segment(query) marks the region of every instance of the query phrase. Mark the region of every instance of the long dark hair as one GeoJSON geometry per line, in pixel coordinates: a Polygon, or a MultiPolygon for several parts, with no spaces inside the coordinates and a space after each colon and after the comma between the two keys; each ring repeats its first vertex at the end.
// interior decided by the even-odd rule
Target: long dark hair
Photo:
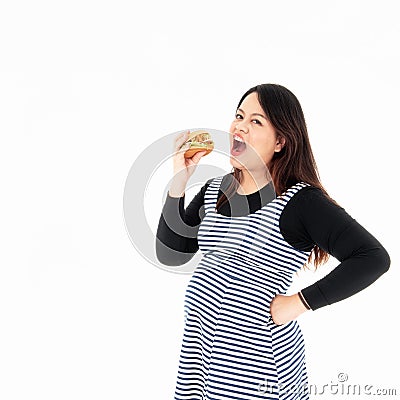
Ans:
{"type": "MultiPolygon", "coordinates": [[[[322,185],[309,140],[305,119],[300,103],[294,94],[283,86],[275,84],[262,84],[251,88],[243,95],[238,104],[237,108],[239,108],[244,99],[251,93],[256,92],[258,96],[258,100],[269,121],[275,129],[277,137],[285,139],[285,144],[280,152],[275,152],[271,161],[268,166],[277,196],[279,196],[292,186],[299,182],[304,182],[320,189],[329,200],[336,204],[330,197],[322,185]]],[[[241,170],[233,167],[233,180],[217,202],[217,208],[227,201],[235,192],[242,179],[241,170]]],[[[315,245],[309,258],[308,263],[314,258],[314,264],[316,268],[327,261],[330,256],[327,252],[315,245]]]]}

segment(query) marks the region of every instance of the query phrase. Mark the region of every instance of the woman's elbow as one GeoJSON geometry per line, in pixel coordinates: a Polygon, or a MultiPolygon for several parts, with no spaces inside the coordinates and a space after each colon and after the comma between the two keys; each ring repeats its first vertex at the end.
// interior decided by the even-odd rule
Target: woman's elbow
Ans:
{"type": "Polygon", "coordinates": [[[387,272],[388,271],[390,267],[391,261],[390,257],[386,249],[382,246],[381,246],[379,250],[378,257],[378,264],[382,273],[382,274],[387,272]]]}
{"type": "Polygon", "coordinates": [[[192,258],[194,254],[190,253],[183,253],[171,248],[165,244],[158,238],[156,238],[156,245],[155,247],[157,260],[162,264],[168,266],[180,266],[188,262],[192,258]]]}

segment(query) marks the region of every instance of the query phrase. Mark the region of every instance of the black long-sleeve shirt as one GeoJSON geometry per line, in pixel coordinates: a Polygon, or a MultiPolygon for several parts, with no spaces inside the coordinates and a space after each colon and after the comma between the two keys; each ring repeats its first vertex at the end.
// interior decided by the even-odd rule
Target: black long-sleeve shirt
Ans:
{"type": "MultiPolygon", "coordinates": [[[[302,251],[310,251],[316,245],[337,259],[340,263],[334,270],[313,284],[300,291],[312,310],[340,301],[360,291],[368,286],[389,269],[390,257],[382,245],[341,207],[331,202],[318,188],[307,186],[299,191],[288,201],[280,217],[280,230],[285,240],[294,247],[302,251]]],[[[210,178],[195,196],[185,210],[184,205],[185,194],[178,198],[167,195],[157,229],[156,251],[158,260],[165,265],[181,265],[189,261],[198,250],[197,233],[199,225],[204,216],[204,194],[211,181],[210,178]]],[[[239,216],[255,212],[274,198],[272,185],[266,185],[255,193],[244,195],[236,194],[219,208],[218,212],[227,216],[239,216]]],[[[232,177],[232,173],[224,176],[221,186],[222,189],[232,177]]],[[[220,188],[218,198],[223,193],[220,188]]]]}

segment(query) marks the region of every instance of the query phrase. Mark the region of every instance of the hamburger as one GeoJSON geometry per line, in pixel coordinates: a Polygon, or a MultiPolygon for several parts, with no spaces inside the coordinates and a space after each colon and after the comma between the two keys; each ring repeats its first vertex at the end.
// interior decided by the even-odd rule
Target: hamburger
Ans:
{"type": "Polygon", "coordinates": [[[197,152],[206,151],[205,155],[209,154],[214,148],[214,143],[211,137],[210,133],[204,130],[197,130],[189,133],[188,140],[182,145],[190,147],[185,151],[184,156],[186,158],[190,158],[194,156],[197,152]]]}

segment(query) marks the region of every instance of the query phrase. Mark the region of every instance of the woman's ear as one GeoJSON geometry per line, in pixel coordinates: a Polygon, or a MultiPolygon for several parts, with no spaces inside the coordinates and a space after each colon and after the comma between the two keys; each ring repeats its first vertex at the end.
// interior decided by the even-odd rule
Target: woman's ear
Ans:
{"type": "Polygon", "coordinates": [[[280,152],[284,146],[285,144],[285,138],[284,138],[280,136],[280,137],[277,138],[277,141],[275,147],[275,152],[280,152]]]}

